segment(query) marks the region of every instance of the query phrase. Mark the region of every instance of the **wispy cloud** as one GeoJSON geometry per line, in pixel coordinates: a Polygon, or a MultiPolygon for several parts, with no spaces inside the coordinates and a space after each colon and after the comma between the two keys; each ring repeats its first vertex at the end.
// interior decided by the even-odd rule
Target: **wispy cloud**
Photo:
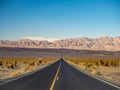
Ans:
{"type": "Polygon", "coordinates": [[[60,40],[55,38],[50,38],[38,37],[22,37],[22,39],[26,39],[35,40],[46,40],[52,42],[56,40],[60,40]]]}

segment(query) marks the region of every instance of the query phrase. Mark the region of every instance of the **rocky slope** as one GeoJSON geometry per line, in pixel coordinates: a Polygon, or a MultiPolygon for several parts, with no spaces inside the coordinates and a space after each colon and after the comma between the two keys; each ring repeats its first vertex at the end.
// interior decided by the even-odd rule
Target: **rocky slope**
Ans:
{"type": "Polygon", "coordinates": [[[0,47],[20,47],[35,48],[60,48],[71,49],[86,50],[96,50],[111,51],[120,51],[120,37],[109,37],[93,38],[94,39],[83,37],[85,38],[79,38],[67,39],[52,41],[54,42],[44,41],[32,40],[26,39],[14,41],[4,40],[0,40],[0,47]]]}

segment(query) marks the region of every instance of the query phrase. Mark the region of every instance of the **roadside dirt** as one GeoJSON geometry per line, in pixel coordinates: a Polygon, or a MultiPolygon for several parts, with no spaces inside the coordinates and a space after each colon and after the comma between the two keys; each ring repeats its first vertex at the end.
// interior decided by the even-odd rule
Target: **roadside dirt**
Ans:
{"type": "Polygon", "coordinates": [[[86,72],[90,74],[103,79],[107,81],[111,82],[115,84],[120,85],[120,66],[115,67],[111,67],[99,66],[87,67],[84,65],[80,65],[74,64],[68,61],[66,62],[71,63],[69,64],[73,65],[77,68],[86,72]]]}

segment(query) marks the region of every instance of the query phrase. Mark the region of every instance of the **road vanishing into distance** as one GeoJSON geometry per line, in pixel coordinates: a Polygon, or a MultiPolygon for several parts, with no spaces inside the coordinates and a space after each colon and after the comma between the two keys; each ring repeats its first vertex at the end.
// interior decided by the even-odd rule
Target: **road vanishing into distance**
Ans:
{"type": "Polygon", "coordinates": [[[79,71],[69,64],[62,59],[60,59],[60,60],[46,67],[31,74],[27,75],[24,76],[16,79],[14,79],[10,81],[3,83],[0,84],[0,90],[120,90],[119,86],[118,88],[113,85],[111,85],[96,79],[79,71]]]}

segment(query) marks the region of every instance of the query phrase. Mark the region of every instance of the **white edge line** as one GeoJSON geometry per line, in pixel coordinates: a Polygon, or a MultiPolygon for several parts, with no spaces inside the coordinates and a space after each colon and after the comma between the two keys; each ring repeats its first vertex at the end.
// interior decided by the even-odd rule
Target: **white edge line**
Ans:
{"type": "Polygon", "coordinates": [[[34,73],[38,72],[38,71],[50,66],[51,65],[57,62],[58,61],[56,61],[52,63],[47,65],[48,66],[43,66],[43,67],[34,71],[29,72],[24,74],[21,74],[19,77],[19,75],[15,77],[11,78],[8,80],[4,81],[1,83],[0,84],[1,85],[8,83],[15,80],[19,79],[23,77],[25,77],[34,73]]]}
{"type": "MultiPolygon", "coordinates": [[[[112,86],[118,89],[120,89],[120,86],[118,86],[109,82],[99,78],[91,75],[88,73],[81,70],[77,68],[73,65],[67,62],[67,63],[77,70],[87,75],[100,81],[112,86]]],[[[66,62],[66,61],[65,60],[65,62],[66,62]]]]}

